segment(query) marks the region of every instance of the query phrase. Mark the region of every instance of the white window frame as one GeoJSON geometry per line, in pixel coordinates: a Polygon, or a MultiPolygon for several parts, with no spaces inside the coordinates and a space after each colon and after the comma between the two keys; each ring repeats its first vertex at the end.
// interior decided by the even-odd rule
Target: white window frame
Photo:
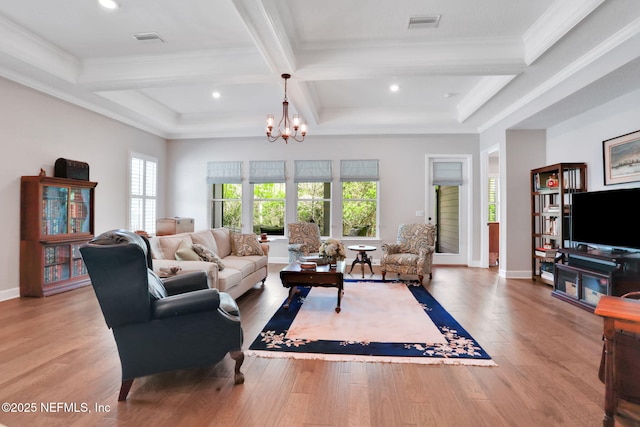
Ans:
{"type": "Polygon", "coordinates": [[[130,231],[135,231],[142,230],[150,234],[155,234],[156,231],[158,182],[158,159],[154,157],[139,153],[130,152],[128,166],[128,192],[129,196],[128,217],[128,222],[130,231]],[[134,175],[134,161],[142,161],[142,167],[141,180],[140,185],[141,189],[140,194],[134,194],[133,189],[136,179],[134,175]],[[134,206],[139,199],[142,212],[140,214],[142,222],[134,224],[132,212],[134,206]],[[153,166],[153,171],[148,169],[153,166]],[[149,180],[153,181],[150,184],[149,180]]]}
{"type": "MultiPolygon", "coordinates": [[[[216,203],[235,202],[239,202],[241,207],[240,212],[241,212],[240,219],[240,227],[233,231],[242,232],[243,222],[244,224],[243,217],[244,217],[243,212],[244,207],[243,198],[244,187],[242,183],[217,183],[215,184],[210,184],[210,205],[211,213],[210,218],[211,228],[228,227],[228,226],[221,224],[215,224],[216,203]],[[226,185],[240,185],[240,197],[236,199],[232,198],[215,197],[217,186],[223,186],[226,185]]],[[[220,191],[222,194],[222,187],[220,187],[220,191]]]]}

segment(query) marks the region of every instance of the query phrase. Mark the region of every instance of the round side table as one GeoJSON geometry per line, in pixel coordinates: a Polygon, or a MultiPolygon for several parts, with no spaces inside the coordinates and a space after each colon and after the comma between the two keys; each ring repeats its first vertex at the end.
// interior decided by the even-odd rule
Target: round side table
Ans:
{"type": "Polygon", "coordinates": [[[350,274],[356,264],[361,264],[362,278],[364,278],[364,265],[366,264],[370,267],[371,275],[373,272],[371,260],[367,254],[367,252],[375,251],[377,249],[375,246],[363,245],[353,245],[346,247],[350,250],[358,252],[355,259],[352,264],[349,273],[350,274]]]}

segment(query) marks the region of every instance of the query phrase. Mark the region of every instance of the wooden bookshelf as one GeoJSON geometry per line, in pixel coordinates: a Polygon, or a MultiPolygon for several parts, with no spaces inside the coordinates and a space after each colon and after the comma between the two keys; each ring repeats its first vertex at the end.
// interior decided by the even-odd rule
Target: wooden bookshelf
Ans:
{"type": "Polygon", "coordinates": [[[20,292],[21,296],[43,297],[90,284],[89,278],[78,248],[94,237],[94,189],[98,183],[64,178],[33,176],[22,176],[21,181],[21,199],[20,292]]]}

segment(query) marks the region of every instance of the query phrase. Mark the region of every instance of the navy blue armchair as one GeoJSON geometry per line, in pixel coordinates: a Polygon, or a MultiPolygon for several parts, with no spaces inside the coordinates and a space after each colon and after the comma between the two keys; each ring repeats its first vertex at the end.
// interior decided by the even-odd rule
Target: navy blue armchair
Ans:
{"type": "Polygon", "coordinates": [[[214,365],[224,358],[228,352],[235,361],[234,384],[244,383],[244,377],[240,370],[244,357],[242,351],[243,335],[237,303],[228,294],[208,288],[206,274],[202,272],[180,274],[162,281],[151,269],[151,259],[148,241],[143,237],[125,230],[114,230],[102,234],[81,247],[80,251],[88,270],[92,285],[108,327],[112,329],[120,357],[122,372],[122,383],[118,400],[122,401],[126,399],[135,378],[168,371],[214,365]]]}

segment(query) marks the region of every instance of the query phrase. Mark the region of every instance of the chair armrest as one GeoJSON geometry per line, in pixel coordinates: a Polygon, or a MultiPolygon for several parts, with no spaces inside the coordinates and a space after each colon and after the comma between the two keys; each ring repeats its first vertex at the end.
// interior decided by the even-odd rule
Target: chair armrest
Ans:
{"type": "Polygon", "coordinates": [[[219,293],[217,289],[205,289],[171,296],[154,301],[152,301],[151,314],[153,319],[159,319],[177,316],[204,311],[208,311],[218,309],[220,302],[219,293]]]}
{"type": "Polygon", "coordinates": [[[207,276],[203,270],[199,272],[189,272],[162,279],[164,285],[168,295],[175,295],[204,289],[208,289],[207,276]]]}
{"type": "Polygon", "coordinates": [[[301,244],[290,244],[288,245],[288,249],[289,251],[298,252],[304,252],[305,244],[299,243],[301,244]]]}
{"type": "Polygon", "coordinates": [[[392,254],[401,253],[401,246],[400,244],[388,243],[383,243],[382,246],[382,250],[388,254],[392,254]]]}
{"type": "Polygon", "coordinates": [[[266,257],[268,255],[270,248],[269,244],[267,243],[261,243],[261,247],[266,257]]]}
{"type": "Polygon", "coordinates": [[[435,252],[435,246],[428,246],[424,248],[421,248],[418,255],[421,256],[425,256],[429,254],[431,254],[435,252]]]}

